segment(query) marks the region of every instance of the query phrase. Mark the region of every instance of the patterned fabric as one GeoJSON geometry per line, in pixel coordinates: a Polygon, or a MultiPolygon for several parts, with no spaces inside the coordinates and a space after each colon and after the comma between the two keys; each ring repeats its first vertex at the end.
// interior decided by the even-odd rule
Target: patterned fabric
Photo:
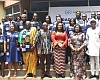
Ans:
{"type": "Polygon", "coordinates": [[[54,68],[56,73],[59,74],[64,74],[65,72],[65,56],[66,50],[65,49],[67,45],[68,39],[66,32],[54,32],[56,31],[52,32],[51,37],[51,38],[53,42],[53,44],[56,44],[56,46],[53,50],[54,58],[54,68]],[[64,45],[64,48],[60,48],[57,44],[59,43],[64,45]]]}
{"type": "Polygon", "coordinates": [[[73,33],[74,29],[74,26],[70,26],[66,27],[66,32],[68,35],[69,38],[72,33],[73,33]]]}
{"type": "Polygon", "coordinates": [[[36,53],[36,49],[35,47],[34,52],[28,52],[22,53],[23,55],[23,60],[25,64],[26,70],[26,74],[31,73],[34,75],[36,75],[36,66],[37,60],[36,55],[37,57],[36,53]]]}
{"type": "Polygon", "coordinates": [[[4,37],[1,33],[0,38],[0,57],[3,56],[4,56],[4,37]]]}
{"type": "MultiPolygon", "coordinates": [[[[86,72],[85,67],[85,62],[84,53],[84,49],[82,49],[82,50],[78,52],[73,52],[72,50],[71,55],[72,55],[71,59],[72,63],[71,61],[72,65],[71,66],[71,71],[75,79],[73,80],[83,80],[83,76],[86,72]]],[[[77,49],[78,48],[79,48],[84,44],[85,44],[84,40],[85,42],[85,37],[84,33],[72,33],[74,34],[70,35],[69,41],[69,45],[72,46],[77,49]]]]}
{"type": "Polygon", "coordinates": [[[4,29],[3,34],[7,32],[9,32],[10,28],[10,24],[13,24],[11,23],[16,24],[16,22],[14,21],[7,21],[9,22],[5,22],[3,26],[3,31],[4,29]]]}
{"type": "Polygon", "coordinates": [[[65,60],[65,48],[63,48],[63,49],[58,46],[56,46],[53,51],[54,55],[54,69],[57,74],[64,74],[65,72],[66,67],[65,60]]]}
{"type": "MultiPolygon", "coordinates": [[[[35,44],[31,43],[30,42],[31,38],[30,40],[31,37],[30,36],[32,31],[34,31],[34,30],[26,29],[24,29],[20,34],[19,38],[20,37],[19,39],[21,38],[21,42],[20,40],[19,41],[22,45],[22,52],[32,52],[31,47],[35,44]]],[[[33,33],[34,35],[32,36],[35,36],[35,33],[33,33]]],[[[35,32],[36,32],[36,28],[35,28],[35,32]]]]}
{"type": "Polygon", "coordinates": [[[30,38],[30,30],[27,30],[23,32],[22,35],[23,35],[22,42],[22,52],[30,52],[31,51],[30,38]]]}
{"type": "Polygon", "coordinates": [[[26,28],[25,23],[26,25],[26,20],[25,22],[21,21],[18,23],[17,21],[16,25],[17,23],[17,31],[20,32],[26,28]]]}
{"type": "MultiPolygon", "coordinates": [[[[29,52],[31,51],[28,52],[28,51],[22,53],[23,55],[23,60],[25,64],[26,68],[26,74],[31,73],[34,75],[36,75],[36,65],[37,61],[36,52],[36,46],[33,51],[29,52]]],[[[30,34],[29,41],[31,45],[35,44],[34,38],[36,34],[36,28],[32,27],[30,30],[30,34]]],[[[22,30],[19,36],[18,42],[21,43],[23,42],[23,32],[27,30],[25,29],[23,30],[22,30]]],[[[25,34],[25,36],[26,36],[26,35],[25,34]]]]}
{"type": "Polygon", "coordinates": [[[31,21],[31,26],[34,27],[38,28],[36,29],[39,30],[40,30],[42,26],[41,22],[36,22],[35,24],[34,20],[32,23],[31,21]]]}
{"type": "Polygon", "coordinates": [[[52,48],[51,44],[52,46],[51,39],[51,31],[49,29],[47,32],[43,32],[45,31],[41,29],[42,30],[38,31],[35,37],[35,41],[38,42],[39,46],[39,50],[40,50],[42,54],[50,54],[52,52],[52,48]]]}

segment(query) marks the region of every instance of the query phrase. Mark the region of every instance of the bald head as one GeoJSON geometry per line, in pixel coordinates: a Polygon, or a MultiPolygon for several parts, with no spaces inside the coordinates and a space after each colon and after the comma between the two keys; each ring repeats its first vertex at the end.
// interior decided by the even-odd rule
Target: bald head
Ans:
{"type": "Polygon", "coordinates": [[[12,22],[13,16],[12,14],[8,14],[8,18],[10,22],[11,20],[12,22]]]}

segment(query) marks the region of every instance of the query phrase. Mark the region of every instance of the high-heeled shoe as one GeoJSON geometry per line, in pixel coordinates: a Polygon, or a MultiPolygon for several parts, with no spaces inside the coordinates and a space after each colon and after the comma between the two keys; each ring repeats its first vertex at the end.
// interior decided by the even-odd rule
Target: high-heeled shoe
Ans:
{"type": "Polygon", "coordinates": [[[59,78],[59,75],[57,73],[56,78],[59,78]]]}
{"type": "Polygon", "coordinates": [[[26,79],[28,77],[27,73],[23,78],[24,79],[26,79]]]}
{"type": "Polygon", "coordinates": [[[5,74],[0,75],[3,77],[5,77],[5,74]]]}
{"type": "Polygon", "coordinates": [[[65,75],[62,75],[62,78],[65,78],[65,75]]]}
{"type": "Polygon", "coordinates": [[[8,73],[7,79],[8,77],[8,80],[11,76],[11,73],[8,73]]]}
{"type": "Polygon", "coordinates": [[[15,71],[13,76],[16,77],[17,77],[17,73],[15,71]]]}

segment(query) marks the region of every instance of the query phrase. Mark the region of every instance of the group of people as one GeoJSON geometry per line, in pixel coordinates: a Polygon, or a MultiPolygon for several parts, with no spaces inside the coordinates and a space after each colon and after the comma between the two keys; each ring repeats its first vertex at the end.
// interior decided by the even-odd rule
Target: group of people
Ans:
{"type": "Polygon", "coordinates": [[[5,61],[8,62],[8,67],[9,71],[8,74],[8,78],[12,77],[11,76],[11,70],[13,63],[14,65],[14,69],[15,69],[14,73],[14,77],[18,76],[17,75],[17,69],[20,61],[25,64],[26,68],[26,73],[24,77],[22,78],[26,79],[29,75],[30,76],[36,77],[37,63],[38,65],[40,60],[41,75],[41,79],[43,79],[45,77],[53,78],[52,77],[50,74],[50,68],[51,62],[53,62],[55,75],[56,75],[56,78],[63,77],[61,78],[65,78],[66,63],[68,63],[68,55],[70,55],[70,77],[74,77],[74,80],[83,80],[87,77],[86,68],[86,64],[89,64],[90,61],[91,74],[89,78],[94,78],[95,76],[98,80],[99,78],[99,61],[100,33],[100,28],[99,30],[100,25],[99,20],[100,22],[100,12],[97,12],[97,16],[95,12],[92,12],[91,15],[91,19],[87,20],[87,16],[85,13],[81,13],[81,11],[76,11],[76,17],[69,20],[69,26],[67,26],[63,23],[61,15],[59,14],[56,15],[56,21],[52,23],[51,20],[51,18],[48,14],[45,18],[45,20],[43,23],[38,20],[39,19],[37,13],[35,13],[34,12],[32,21],[28,21],[27,18],[26,14],[22,14],[21,17],[17,17],[15,22],[11,13],[8,16],[8,22],[7,20],[6,22],[4,17],[2,18],[2,22],[0,30],[0,52],[1,72],[3,78],[4,76],[4,66],[5,61]],[[46,66],[44,62],[44,61],[46,60],[46,66]]]}

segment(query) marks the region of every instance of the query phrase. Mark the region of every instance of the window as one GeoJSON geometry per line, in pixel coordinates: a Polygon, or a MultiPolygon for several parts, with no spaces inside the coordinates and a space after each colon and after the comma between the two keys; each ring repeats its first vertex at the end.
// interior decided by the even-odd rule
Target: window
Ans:
{"type": "Polygon", "coordinates": [[[14,6],[13,7],[13,12],[15,13],[20,11],[19,6],[20,5],[16,5],[14,6]]]}
{"type": "Polygon", "coordinates": [[[20,16],[20,11],[19,4],[18,4],[16,5],[15,5],[11,7],[6,9],[6,15],[11,14],[13,14],[13,19],[15,20],[17,16],[20,16]]]}
{"type": "Polygon", "coordinates": [[[13,17],[14,20],[16,20],[16,18],[20,16],[20,13],[16,14],[14,14],[13,17]]]}
{"type": "Polygon", "coordinates": [[[87,6],[88,5],[88,1],[86,0],[82,0],[78,1],[51,1],[50,3],[50,7],[59,7],[72,6],[87,6]]]}
{"type": "Polygon", "coordinates": [[[89,2],[89,6],[100,6],[100,0],[90,0],[89,2]]]}
{"type": "Polygon", "coordinates": [[[31,11],[48,11],[49,6],[49,2],[32,2],[31,5],[31,11]]]}
{"type": "Polygon", "coordinates": [[[11,14],[12,14],[12,7],[8,8],[6,10],[6,15],[11,14]]]}

